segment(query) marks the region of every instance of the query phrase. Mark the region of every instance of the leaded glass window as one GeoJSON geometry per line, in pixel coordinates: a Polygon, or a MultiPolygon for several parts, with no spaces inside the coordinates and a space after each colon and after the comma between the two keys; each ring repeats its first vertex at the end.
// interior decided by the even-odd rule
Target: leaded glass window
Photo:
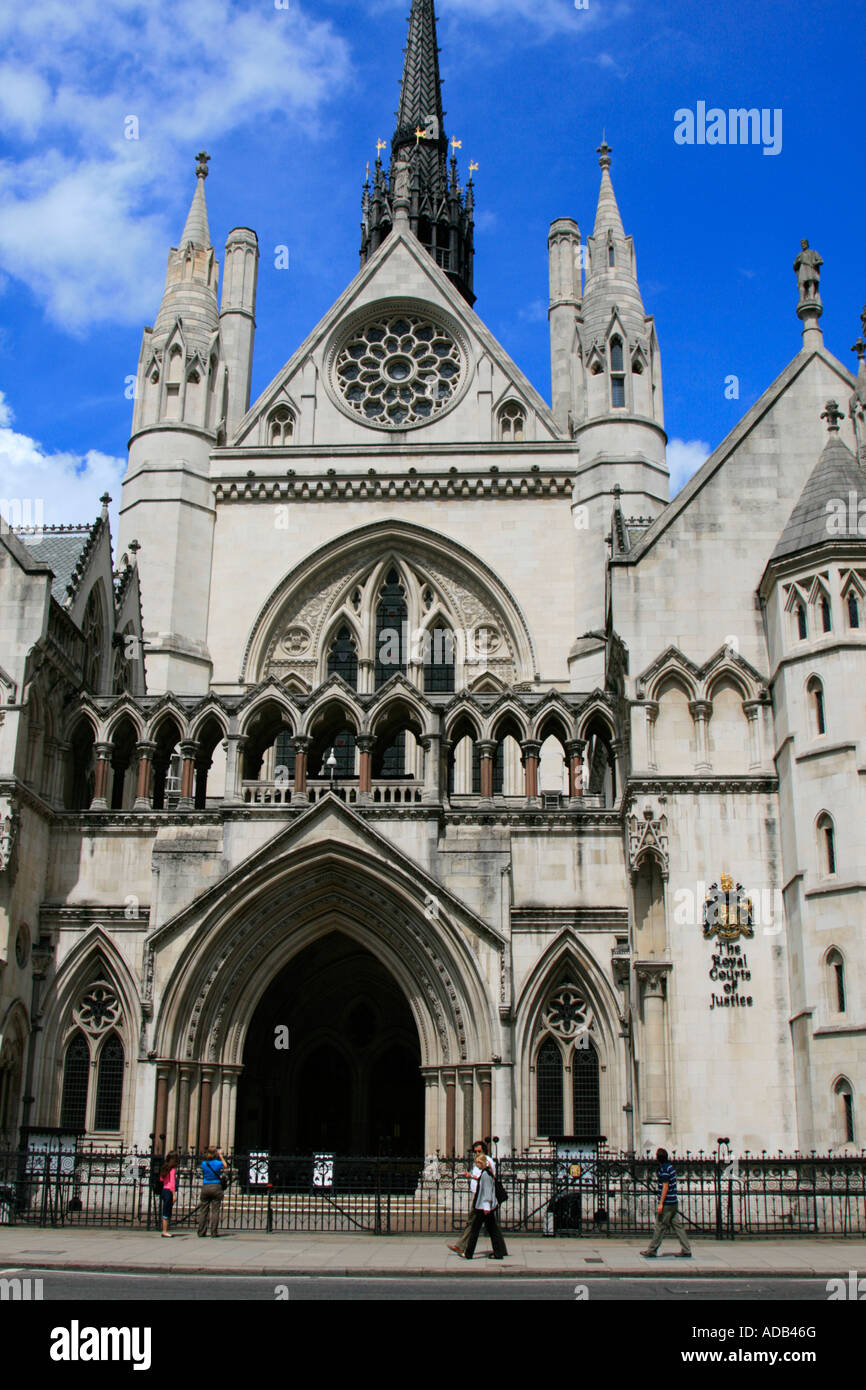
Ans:
{"type": "Polygon", "coordinates": [[[599,1070],[597,1053],[591,1045],[584,1048],[576,1048],[572,1054],[573,1132],[575,1136],[586,1138],[597,1138],[600,1132],[599,1070]]]}
{"type": "Polygon", "coordinates": [[[563,1134],[563,1070],[561,1053],[554,1040],[549,1037],[542,1043],[537,1056],[536,1070],[537,1082],[537,1126],[539,1137],[549,1137],[563,1134]]]}
{"type": "Polygon", "coordinates": [[[81,1132],[85,1131],[90,1062],[90,1051],[86,1040],[82,1033],[77,1032],[68,1044],[65,1058],[60,1122],[61,1127],[81,1132]]]}
{"type": "Polygon", "coordinates": [[[94,1127],[98,1131],[117,1131],[120,1127],[121,1109],[123,1086],[124,1056],[123,1046],[116,1034],[110,1034],[100,1052],[98,1068],[94,1127]]]}
{"type": "Polygon", "coordinates": [[[387,576],[376,612],[375,689],[379,689],[397,672],[405,674],[407,663],[407,643],[408,611],[404,592],[397,570],[392,567],[387,576]]]}
{"type": "Polygon", "coordinates": [[[351,689],[358,690],[358,660],[356,646],[349,627],[341,627],[329,650],[327,672],[328,676],[339,675],[351,689]]]}

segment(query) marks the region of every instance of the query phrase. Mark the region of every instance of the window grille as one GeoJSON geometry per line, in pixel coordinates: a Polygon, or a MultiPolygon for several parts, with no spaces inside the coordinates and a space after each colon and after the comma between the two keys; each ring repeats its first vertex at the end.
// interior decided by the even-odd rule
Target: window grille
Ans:
{"type": "Polygon", "coordinates": [[[79,1031],[72,1039],[67,1047],[65,1060],[60,1122],[63,1128],[84,1132],[86,1128],[86,1116],[90,1061],[90,1054],[87,1041],[79,1031]]]}
{"type": "Polygon", "coordinates": [[[575,1136],[587,1138],[597,1138],[601,1130],[600,1117],[599,1074],[598,1056],[592,1045],[586,1048],[575,1048],[572,1054],[572,1079],[574,1120],[573,1125],[573,1132],[575,1136]]]}
{"type": "Polygon", "coordinates": [[[563,1073],[561,1052],[552,1038],[547,1038],[538,1051],[536,1071],[537,1079],[537,1125],[539,1137],[560,1136],[563,1132],[563,1073]]]}
{"type": "Polygon", "coordinates": [[[115,1033],[106,1040],[100,1054],[98,1069],[95,1114],[95,1130],[116,1131],[120,1126],[123,1084],[124,1056],[123,1046],[115,1033]]]}

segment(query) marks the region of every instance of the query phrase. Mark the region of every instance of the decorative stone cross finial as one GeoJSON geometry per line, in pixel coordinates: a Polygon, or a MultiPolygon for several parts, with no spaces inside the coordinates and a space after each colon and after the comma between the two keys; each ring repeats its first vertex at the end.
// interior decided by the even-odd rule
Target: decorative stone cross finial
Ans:
{"type": "Polygon", "coordinates": [[[831,432],[839,432],[839,423],[843,417],[843,414],[839,407],[837,402],[833,400],[826,401],[825,412],[822,412],[821,419],[826,419],[828,423],[828,430],[831,432]]]}
{"type": "Polygon", "coordinates": [[[602,169],[609,168],[611,163],[611,148],[603,137],[602,144],[598,147],[597,152],[599,156],[599,164],[602,169]]]}
{"type": "Polygon", "coordinates": [[[211,157],[203,150],[196,155],[197,164],[196,171],[197,177],[204,178],[208,176],[209,171],[207,167],[211,157]]]}

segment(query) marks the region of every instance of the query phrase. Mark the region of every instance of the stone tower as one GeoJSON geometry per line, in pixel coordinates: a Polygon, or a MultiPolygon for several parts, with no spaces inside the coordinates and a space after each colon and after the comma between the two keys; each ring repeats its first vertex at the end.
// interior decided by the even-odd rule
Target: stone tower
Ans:
{"type": "Polygon", "coordinates": [[[581,451],[573,498],[577,544],[578,640],[570,662],[573,687],[586,689],[603,683],[602,648],[597,638],[586,638],[604,627],[604,578],[613,489],[618,487],[625,516],[655,517],[669,499],[669,477],[666,463],[659,345],[652,316],[645,312],[638,283],[633,239],[625,233],[610,175],[611,148],[604,142],[598,151],[602,177],[593,232],[582,250],[577,223],[561,218],[552,224],[549,240],[551,297],[550,322],[554,414],[561,428],[569,431],[581,451]],[[586,280],[581,294],[581,267],[586,264],[586,280]]]}
{"type": "Polygon", "coordinates": [[[474,305],[473,280],[473,187],[471,176],[464,192],[459,185],[455,141],[449,162],[442,104],[434,0],[413,0],[395,133],[392,139],[390,171],[387,179],[380,157],[376,162],[374,176],[363,185],[361,263],[362,267],[389,233],[396,219],[395,197],[408,198],[408,226],[469,303],[474,305]]]}
{"type": "Polygon", "coordinates": [[[238,424],[249,405],[258,250],[255,233],[243,228],[234,230],[227,240],[222,312],[217,307],[218,264],[211,243],[205,194],[208,155],[198,155],[196,187],[180,243],[170,250],[163,298],[154,326],[144,329],[138,369],[128,470],[123,485],[119,538],[121,551],[135,538],[141,543],[140,565],[144,580],[143,616],[148,683],[151,692],[201,693],[207,689],[212,669],[207,647],[207,618],[214,518],[209,461],[210,452],[238,424]]]}

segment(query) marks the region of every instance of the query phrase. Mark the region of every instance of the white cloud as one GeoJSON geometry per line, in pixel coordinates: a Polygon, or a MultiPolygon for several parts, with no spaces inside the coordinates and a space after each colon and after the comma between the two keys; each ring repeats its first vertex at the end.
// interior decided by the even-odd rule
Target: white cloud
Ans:
{"type": "Polygon", "coordinates": [[[171,5],[135,0],[42,0],[39,5],[0,9],[0,119],[7,128],[7,155],[0,163],[0,269],[20,279],[36,294],[55,323],[77,334],[99,320],[136,324],[152,314],[154,297],[159,295],[166,253],[182,226],[182,188],[192,195],[192,156],[199,142],[212,142],[255,121],[289,120],[296,132],[318,133],[321,114],[350,75],[348,46],[329,22],[306,14],[297,0],[288,9],[237,0],[175,0],[171,5]],[[126,139],[128,116],[137,117],[139,139],[126,139]],[[184,157],[185,183],[179,181],[181,151],[184,157]]]}
{"type": "Polygon", "coordinates": [[[0,390],[0,476],[3,495],[0,508],[9,524],[41,524],[50,525],[95,521],[100,509],[99,497],[107,491],[112,497],[112,534],[116,537],[121,481],[127,461],[91,449],[84,456],[63,452],[48,454],[37,440],[12,428],[14,416],[4,394],[0,390]]]}
{"type": "Polygon", "coordinates": [[[675,496],[706,460],[712,451],[709,444],[700,440],[685,441],[681,439],[675,438],[669,441],[667,448],[667,460],[670,473],[670,487],[671,497],[675,496]]]}

